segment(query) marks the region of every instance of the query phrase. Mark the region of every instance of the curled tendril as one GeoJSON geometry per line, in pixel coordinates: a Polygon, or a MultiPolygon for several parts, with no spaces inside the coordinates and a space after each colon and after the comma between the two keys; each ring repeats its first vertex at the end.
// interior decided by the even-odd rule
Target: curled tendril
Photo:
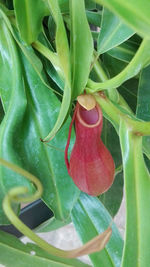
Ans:
{"type": "Polygon", "coordinates": [[[49,244],[44,240],[42,239],[37,235],[20,220],[14,212],[12,208],[12,204],[13,202],[17,203],[21,203],[21,202],[25,203],[34,201],[41,197],[43,190],[42,186],[39,180],[33,175],[19,167],[2,159],[0,159],[0,164],[25,177],[34,184],[37,190],[36,191],[32,196],[27,194],[28,192],[28,188],[23,186],[15,187],[10,190],[6,195],[4,198],[3,203],[3,208],[6,215],[12,224],[21,232],[26,236],[36,243],[36,244],[44,250],[55,256],[66,258],[73,258],[92,253],[103,249],[108,241],[109,241],[112,231],[113,230],[109,227],[101,234],[97,236],[79,248],[67,251],[60,249],[57,248],[49,244]]]}

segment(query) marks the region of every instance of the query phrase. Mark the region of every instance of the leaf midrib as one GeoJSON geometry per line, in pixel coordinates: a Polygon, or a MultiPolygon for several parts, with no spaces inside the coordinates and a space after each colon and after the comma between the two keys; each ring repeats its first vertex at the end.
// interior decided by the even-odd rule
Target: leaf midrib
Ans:
{"type": "MultiPolygon", "coordinates": [[[[45,145],[43,150],[45,154],[47,159],[48,165],[50,172],[52,175],[52,179],[53,185],[55,189],[57,201],[59,209],[59,213],[61,218],[64,219],[63,213],[61,208],[61,204],[59,203],[61,203],[57,187],[55,186],[56,182],[54,173],[51,162],[50,161],[48,153],[46,146],[45,145]]],[[[38,122],[34,109],[34,103],[32,103],[31,98],[28,96],[29,92],[28,93],[26,89],[27,98],[28,102],[28,106],[30,102],[30,106],[32,110],[32,115],[30,115],[34,117],[34,121],[33,119],[36,128],[38,129],[39,135],[39,136],[43,136],[42,135],[39,123],[38,122]]]]}
{"type": "MultiPolygon", "coordinates": [[[[105,51],[108,51],[107,47],[110,41],[116,33],[118,29],[122,24],[120,21],[119,23],[115,29],[112,33],[113,34],[109,35],[109,38],[105,39],[105,42],[103,42],[103,46],[100,46],[100,49],[98,51],[99,55],[101,53],[107,52],[105,51]]],[[[109,50],[121,43],[122,42],[117,42],[119,43],[115,45],[110,47],[109,50]]],[[[100,37],[101,39],[101,34],[102,34],[100,31],[100,37]]]]}

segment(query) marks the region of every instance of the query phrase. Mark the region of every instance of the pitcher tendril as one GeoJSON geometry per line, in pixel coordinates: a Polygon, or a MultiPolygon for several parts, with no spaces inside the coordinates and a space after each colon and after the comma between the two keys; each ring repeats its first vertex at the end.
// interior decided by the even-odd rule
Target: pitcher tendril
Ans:
{"type": "Polygon", "coordinates": [[[92,253],[103,249],[108,241],[109,241],[112,231],[110,227],[109,227],[101,234],[97,236],[79,248],[71,250],[66,251],[55,247],[49,244],[44,240],[42,239],[37,235],[20,220],[14,212],[11,206],[13,202],[18,203],[24,202],[23,203],[34,201],[41,197],[43,191],[42,186],[39,180],[33,175],[19,167],[2,159],[0,159],[0,164],[25,177],[30,181],[36,186],[37,191],[31,196],[26,195],[28,192],[28,188],[21,186],[15,187],[10,190],[5,196],[3,202],[3,208],[6,215],[12,224],[21,232],[26,236],[36,243],[37,245],[46,251],[55,256],[57,256],[65,258],[73,258],[92,253]],[[20,196],[23,195],[22,197],[20,196]]]}

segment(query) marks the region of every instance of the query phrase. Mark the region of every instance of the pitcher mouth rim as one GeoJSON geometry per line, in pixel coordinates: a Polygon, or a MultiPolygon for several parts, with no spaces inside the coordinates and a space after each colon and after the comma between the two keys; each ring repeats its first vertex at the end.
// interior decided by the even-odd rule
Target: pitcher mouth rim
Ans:
{"type": "Polygon", "coordinates": [[[98,112],[99,118],[98,116],[98,121],[94,124],[89,124],[85,122],[82,118],[80,112],[80,108],[82,107],[78,102],[77,104],[77,111],[76,115],[80,123],[84,126],[88,128],[94,128],[98,126],[99,126],[102,121],[103,117],[102,112],[98,104],[96,102],[96,106],[95,106],[98,112]]]}

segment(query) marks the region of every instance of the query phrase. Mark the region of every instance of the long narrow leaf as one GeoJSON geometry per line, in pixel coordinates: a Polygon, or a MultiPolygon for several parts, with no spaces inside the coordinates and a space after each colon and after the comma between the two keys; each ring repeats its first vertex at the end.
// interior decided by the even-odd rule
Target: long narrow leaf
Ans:
{"type": "MultiPolygon", "coordinates": [[[[112,219],[104,207],[101,203],[96,197],[92,197],[82,193],[79,199],[74,207],[72,211],[72,219],[76,229],[81,239],[84,243],[91,239],[99,233],[103,232],[111,223],[112,219]]],[[[117,229],[113,223],[112,226],[112,236],[110,240],[104,249],[100,252],[89,255],[95,267],[103,266],[112,267],[120,267],[121,260],[122,254],[123,242],[119,234],[117,229]]]]}
{"type": "Polygon", "coordinates": [[[142,137],[134,135],[127,127],[126,123],[123,121],[121,121],[120,132],[120,140],[122,149],[122,153],[124,170],[125,185],[126,207],[126,231],[125,244],[123,256],[122,267],[134,267],[141,267],[148,266],[150,261],[149,247],[150,233],[149,228],[150,214],[149,210],[150,196],[150,175],[146,167],[143,156],[142,151],[142,137]]]}
{"type": "Polygon", "coordinates": [[[84,0],[77,0],[79,1],[70,0],[71,23],[71,50],[72,72],[72,92],[73,98],[75,98],[83,92],[85,88],[85,86],[87,82],[90,70],[90,66],[92,58],[93,50],[93,41],[89,26],[87,20],[85,12],[84,0]]]}
{"type": "Polygon", "coordinates": [[[114,14],[110,11],[108,9],[104,8],[103,11],[101,27],[98,39],[98,53],[101,54],[117,46],[122,43],[126,40],[132,35],[134,34],[133,30],[127,26],[123,23],[122,22],[119,17],[114,14]]]}
{"type": "Polygon", "coordinates": [[[0,15],[4,20],[13,37],[17,43],[18,45],[21,49],[23,53],[31,64],[34,69],[40,78],[43,84],[47,86],[50,90],[53,90],[48,83],[45,78],[44,72],[43,71],[43,67],[42,63],[39,59],[35,54],[34,51],[31,46],[28,46],[24,45],[23,41],[21,40],[19,35],[15,27],[12,26],[9,19],[4,12],[0,8],[0,15]]]}
{"type": "Polygon", "coordinates": [[[135,54],[137,50],[138,46],[133,43],[129,41],[127,41],[122,44],[106,52],[110,55],[115,58],[128,63],[131,61],[135,54]]]}
{"type": "Polygon", "coordinates": [[[65,84],[64,93],[60,110],[57,120],[53,128],[46,138],[44,138],[44,141],[48,141],[52,138],[54,137],[57,132],[61,127],[65,119],[69,109],[71,100],[71,76],[70,59],[70,55],[68,42],[66,32],[58,2],[58,0],[48,0],[48,3],[53,16],[56,24],[56,49],[58,54],[59,60],[65,79],[65,84]]]}
{"type": "Polygon", "coordinates": [[[103,4],[116,14],[121,17],[124,22],[131,27],[136,31],[142,36],[148,38],[150,38],[150,18],[149,14],[150,6],[150,2],[146,0],[131,0],[133,1],[128,0],[124,1],[125,0],[93,0],[96,2],[100,4],[103,4]]]}
{"type": "Polygon", "coordinates": [[[56,50],[58,54],[59,59],[62,69],[62,70],[64,73],[65,79],[67,83],[68,86],[70,86],[71,77],[70,62],[70,58],[69,47],[68,43],[67,36],[63,20],[58,2],[58,0],[48,0],[48,3],[52,14],[56,24],[56,50]]]}
{"type": "Polygon", "coordinates": [[[85,264],[78,260],[72,259],[65,259],[53,256],[39,248],[38,246],[34,244],[28,243],[26,245],[24,244],[19,240],[13,236],[4,232],[0,231],[0,263],[3,264],[8,267],[12,267],[13,266],[18,267],[22,266],[23,267],[29,266],[38,267],[36,266],[46,267],[50,266],[55,267],[87,267],[90,265],[85,264]]]}
{"type": "Polygon", "coordinates": [[[14,7],[17,23],[18,28],[20,32],[22,38],[28,45],[37,40],[38,36],[38,35],[42,30],[42,20],[44,17],[45,16],[49,15],[50,11],[49,10],[47,1],[36,0],[36,11],[35,8],[35,0],[27,0],[29,1],[23,0],[21,1],[15,0],[12,2],[14,3],[14,7]]]}
{"type": "MultiPolygon", "coordinates": [[[[138,93],[137,109],[136,111],[137,117],[146,121],[150,121],[150,66],[146,67],[148,68],[143,69],[143,71],[141,72],[139,84],[138,93]]],[[[143,144],[146,154],[149,158],[150,160],[150,136],[145,136],[147,137],[143,137],[143,144]]]]}

